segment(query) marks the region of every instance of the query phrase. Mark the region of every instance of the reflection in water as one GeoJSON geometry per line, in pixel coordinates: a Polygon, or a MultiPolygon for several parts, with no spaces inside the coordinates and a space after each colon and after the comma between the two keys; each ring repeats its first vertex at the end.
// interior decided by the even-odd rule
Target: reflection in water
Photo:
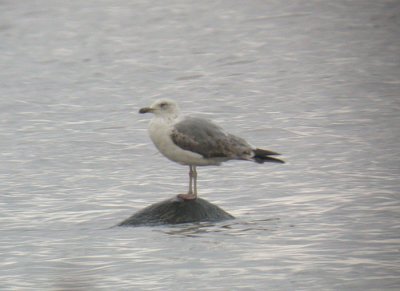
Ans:
{"type": "Polygon", "coordinates": [[[249,222],[239,220],[235,220],[226,222],[222,222],[214,223],[210,222],[192,223],[180,225],[172,226],[168,226],[158,231],[171,235],[179,235],[189,237],[199,237],[204,234],[213,233],[220,233],[224,235],[233,235],[237,236],[244,235],[248,235],[247,232],[251,232],[253,231],[257,232],[262,231],[273,231],[277,222],[279,222],[279,218],[272,218],[268,219],[264,219],[256,220],[249,222]]]}

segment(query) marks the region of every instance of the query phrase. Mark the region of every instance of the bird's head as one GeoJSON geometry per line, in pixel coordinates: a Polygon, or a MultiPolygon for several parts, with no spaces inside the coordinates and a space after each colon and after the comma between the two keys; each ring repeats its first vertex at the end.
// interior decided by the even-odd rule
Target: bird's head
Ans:
{"type": "Polygon", "coordinates": [[[180,111],[179,107],[176,102],[170,99],[158,99],[149,107],[140,108],[139,113],[145,114],[143,113],[152,113],[157,116],[162,117],[170,118],[174,118],[178,116],[180,111]]]}

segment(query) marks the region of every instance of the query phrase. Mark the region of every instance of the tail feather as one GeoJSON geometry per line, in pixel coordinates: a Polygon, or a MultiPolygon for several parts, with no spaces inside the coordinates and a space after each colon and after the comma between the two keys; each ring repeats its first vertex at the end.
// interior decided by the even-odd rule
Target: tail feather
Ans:
{"type": "Polygon", "coordinates": [[[272,151],[260,149],[259,150],[258,148],[253,150],[254,155],[253,158],[255,162],[260,163],[268,162],[281,163],[285,163],[283,160],[273,157],[270,156],[280,155],[281,154],[272,151]]]}

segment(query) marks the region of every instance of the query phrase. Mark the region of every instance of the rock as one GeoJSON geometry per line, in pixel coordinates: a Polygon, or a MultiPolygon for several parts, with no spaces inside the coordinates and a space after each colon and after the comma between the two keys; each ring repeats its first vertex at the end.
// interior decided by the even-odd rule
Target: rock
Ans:
{"type": "Polygon", "coordinates": [[[230,219],[234,219],[234,217],[217,206],[201,198],[198,198],[194,200],[184,200],[177,197],[175,197],[153,204],[135,213],[130,217],[118,224],[118,226],[129,226],[154,225],[188,223],[210,221],[220,221],[230,219]]]}

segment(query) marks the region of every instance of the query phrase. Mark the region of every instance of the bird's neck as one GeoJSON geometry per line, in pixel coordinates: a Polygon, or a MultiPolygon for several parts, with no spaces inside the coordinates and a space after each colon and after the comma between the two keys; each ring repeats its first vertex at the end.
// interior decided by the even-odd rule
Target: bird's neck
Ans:
{"type": "Polygon", "coordinates": [[[178,114],[167,114],[169,115],[165,115],[155,116],[155,119],[157,119],[157,121],[166,122],[164,123],[170,124],[174,123],[177,118],[178,118],[178,114]]]}

